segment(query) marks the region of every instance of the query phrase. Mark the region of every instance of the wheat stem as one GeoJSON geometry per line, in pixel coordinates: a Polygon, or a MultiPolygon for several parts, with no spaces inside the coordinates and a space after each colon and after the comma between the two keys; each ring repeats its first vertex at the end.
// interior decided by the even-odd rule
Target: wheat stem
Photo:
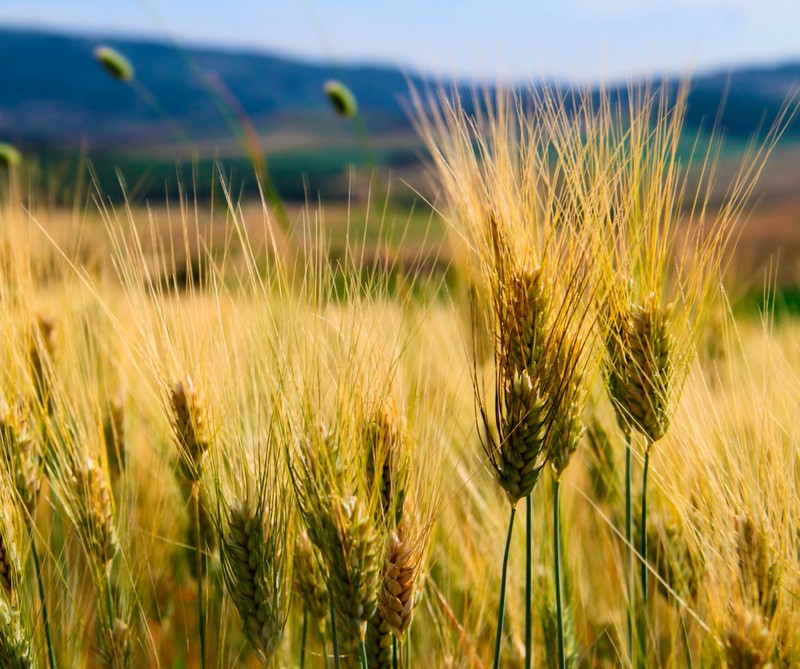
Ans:
{"type": "Polygon", "coordinates": [[[640,543],[641,567],[641,577],[642,599],[640,641],[641,645],[642,663],[643,668],[647,666],[647,611],[648,597],[647,584],[648,580],[646,519],[647,513],[647,483],[649,467],[650,451],[651,442],[648,439],[645,450],[643,476],[641,505],[640,543]]]}
{"type": "Polygon", "coordinates": [[[687,665],[687,669],[693,669],[693,663],[691,653],[691,647],[686,621],[686,616],[682,611],[681,616],[681,624],[683,641],[685,646],[686,661],[687,665]]]}
{"type": "Polygon", "coordinates": [[[33,534],[32,527],[30,534],[31,547],[31,551],[34,563],[41,605],[42,616],[48,655],[48,661],[50,669],[55,669],[56,665],[55,660],[47,607],[40,561],[33,534]]]}
{"type": "Polygon", "coordinates": [[[334,665],[335,669],[340,669],[340,663],[339,644],[337,631],[335,607],[334,606],[332,593],[329,597],[330,601],[331,630],[334,658],[334,665]]]}
{"type": "Polygon", "coordinates": [[[366,636],[362,635],[360,643],[361,662],[363,669],[368,669],[368,658],[366,648],[366,644],[365,637],[366,636]]]}
{"type": "Polygon", "coordinates": [[[398,669],[398,655],[397,638],[394,634],[392,637],[392,669],[398,669]]]}
{"type": "Polygon", "coordinates": [[[502,630],[503,626],[506,586],[508,562],[512,533],[516,511],[516,507],[512,506],[509,519],[508,532],[505,548],[502,569],[500,592],[500,597],[497,620],[497,627],[493,669],[498,669],[500,662],[500,652],[502,637],[502,630]]]}
{"type": "Polygon", "coordinates": [[[553,496],[554,494],[553,511],[554,564],[554,570],[556,605],[558,641],[558,663],[559,669],[566,669],[566,663],[563,624],[563,610],[561,576],[561,540],[560,517],[560,487],[561,483],[560,478],[554,480],[553,496]]]}
{"type": "Polygon", "coordinates": [[[325,669],[328,669],[329,666],[328,662],[327,645],[327,638],[325,634],[324,629],[320,634],[321,639],[322,653],[324,664],[325,669]]]}
{"type": "Polygon", "coordinates": [[[205,669],[206,665],[206,631],[205,627],[206,617],[203,587],[205,565],[202,547],[202,538],[200,524],[200,492],[199,483],[194,483],[193,488],[194,516],[196,568],[197,576],[198,620],[199,629],[200,651],[201,669],[205,669]]]}
{"type": "Polygon", "coordinates": [[[299,665],[300,669],[304,669],[305,663],[306,645],[307,635],[308,617],[307,612],[304,611],[303,616],[303,622],[301,638],[301,648],[300,661],[299,665]]]}
{"type": "Polygon", "coordinates": [[[532,559],[532,543],[533,539],[532,524],[532,493],[526,497],[526,579],[525,602],[525,669],[531,669],[532,657],[532,572],[533,568],[532,559]]]}
{"type": "Polygon", "coordinates": [[[107,610],[107,613],[109,617],[109,624],[112,629],[116,618],[111,589],[111,582],[106,574],[104,586],[107,610]]]}
{"type": "Polygon", "coordinates": [[[634,614],[635,580],[635,570],[633,541],[633,522],[632,489],[631,483],[632,479],[632,435],[630,431],[626,431],[625,500],[625,533],[627,557],[627,588],[628,592],[627,625],[629,647],[632,667],[635,663],[635,650],[633,624],[634,614]]]}

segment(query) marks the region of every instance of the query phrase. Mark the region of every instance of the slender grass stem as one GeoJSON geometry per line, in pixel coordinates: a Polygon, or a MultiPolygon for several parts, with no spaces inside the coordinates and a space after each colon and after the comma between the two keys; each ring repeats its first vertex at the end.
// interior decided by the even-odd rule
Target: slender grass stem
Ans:
{"type": "Polygon", "coordinates": [[[503,560],[500,591],[500,597],[497,620],[497,628],[493,668],[498,669],[500,665],[500,650],[501,646],[505,603],[505,596],[507,576],[508,560],[512,535],[513,526],[516,513],[516,507],[512,507],[509,520],[508,531],[503,560]]]}
{"type": "Polygon", "coordinates": [[[648,440],[645,450],[641,500],[640,546],[641,564],[641,582],[642,600],[640,640],[643,667],[647,667],[647,626],[648,584],[647,545],[647,527],[646,523],[647,509],[647,484],[651,444],[648,440]]]}
{"type": "Polygon", "coordinates": [[[563,626],[563,608],[561,578],[561,540],[560,517],[560,488],[561,482],[559,478],[554,481],[553,494],[553,527],[554,549],[554,571],[556,602],[558,640],[558,663],[559,669],[566,669],[566,663],[565,648],[563,626]]]}
{"type": "Polygon", "coordinates": [[[198,618],[200,649],[200,657],[201,669],[206,669],[206,616],[203,585],[205,568],[200,525],[200,490],[199,483],[195,482],[193,486],[194,515],[196,570],[198,609],[198,618]]]}
{"type": "Polygon", "coordinates": [[[335,669],[340,669],[340,657],[338,637],[337,631],[335,610],[332,595],[329,595],[330,608],[331,628],[334,658],[334,665],[335,669]]]}
{"type": "Polygon", "coordinates": [[[693,664],[691,652],[691,646],[687,627],[685,614],[682,611],[681,616],[681,621],[682,635],[685,649],[686,663],[687,669],[693,669],[693,664]]]}
{"type": "Polygon", "coordinates": [[[325,669],[328,669],[329,665],[328,663],[327,644],[327,639],[323,629],[320,635],[321,637],[322,654],[324,661],[324,665],[325,669]]]}
{"type": "Polygon", "coordinates": [[[627,592],[628,596],[627,617],[627,627],[630,657],[632,666],[635,662],[635,647],[633,622],[634,618],[635,582],[635,564],[633,530],[632,481],[632,433],[628,430],[625,435],[626,443],[625,488],[625,534],[627,557],[627,592]]]}
{"type": "Polygon", "coordinates": [[[109,574],[106,574],[104,580],[104,587],[106,600],[107,612],[108,615],[110,628],[113,628],[116,617],[115,610],[111,588],[112,588],[111,582],[109,574]]]}
{"type": "Polygon", "coordinates": [[[532,550],[533,535],[532,526],[532,492],[526,499],[526,570],[525,611],[525,669],[531,669],[532,663],[532,600],[533,596],[532,587],[532,573],[533,569],[532,550]]]}
{"type": "Polygon", "coordinates": [[[42,617],[48,656],[48,661],[50,669],[55,669],[56,666],[48,613],[40,560],[33,533],[32,528],[30,530],[31,551],[34,563],[41,605],[42,617]]]}
{"type": "Polygon", "coordinates": [[[361,661],[363,669],[368,669],[368,658],[366,648],[365,638],[362,634],[360,645],[361,661]]]}
{"type": "Polygon", "coordinates": [[[303,616],[303,623],[301,637],[301,643],[300,660],[299,665],[300,669],[304,669],[305,663],[306,647],[307,633],[308,621],[308,617],[307,612],[304,611],[303,616]]]}
{"type": "Polygon", "coordinates": [[[392,665],[393,669],[398,669],[398,647],[397,640],[396,636],[392,635],[392,665]]]}

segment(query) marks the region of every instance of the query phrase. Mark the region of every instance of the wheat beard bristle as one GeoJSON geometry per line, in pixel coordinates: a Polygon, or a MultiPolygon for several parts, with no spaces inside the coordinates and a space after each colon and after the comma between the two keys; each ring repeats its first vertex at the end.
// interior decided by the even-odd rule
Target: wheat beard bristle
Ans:
{"type": "Polygon", "coordinates": [[[274,560],[280,561],[280,556],[267,556],[267,545],[270,540],[269,531],[263,516],[256,514],[248,504],[237,503],[229,510],[229,525],[222,542],[225,579],[230,595],[243,623],[245,634],[264,662],[268,661],[279,645],[283,627],[281,600],[282,594],[281,567],[274,560]]]}
{"type": "Polygon", "coordinates": [[[18,613],[12,610],[8,603],[0,596],[0,665],[5,669],[32,669],[35,665],[34,659],[31,649],[30,636],[23,628],[20,622],[18,613]]]}

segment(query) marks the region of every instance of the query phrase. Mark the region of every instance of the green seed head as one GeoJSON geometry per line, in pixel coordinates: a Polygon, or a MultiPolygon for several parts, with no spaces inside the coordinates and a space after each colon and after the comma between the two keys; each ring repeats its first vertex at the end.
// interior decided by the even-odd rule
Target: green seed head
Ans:
{"type": "Polygon", "coordinates": [[[134,77],[134,68],[128,59],[119,52],[112,48],[107,46],[100,46],[94,52],[94,56],[104,69],[115,79],[126,82],[131,81],[134,77]]]}
{"type": "Polygon", "coordinates": [[[347,118],[352,118],[356,116],[358,112],[358,106],[355,97],[350,89],[342,83],[336,80],[329,80],[324,85],[324,91],[335,111],[341,116],[347,118]]]}
{"type": "Polygon", "coordinates": [[[12,168],[18,165],[22,162],[22,155],[15,147],[10,144],[0,142],[0,167],[12,168]]]}

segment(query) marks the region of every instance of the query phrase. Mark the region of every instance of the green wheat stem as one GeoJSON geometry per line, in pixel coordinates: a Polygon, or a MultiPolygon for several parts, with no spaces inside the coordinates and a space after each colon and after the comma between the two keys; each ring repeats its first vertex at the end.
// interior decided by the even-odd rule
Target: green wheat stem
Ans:
{"type": "Polygon", "coordinates": [[[331,630],[334,658],[334,665],[335,669],[340,669],[340,660],[338,636],[337,631],[335,609],[333,601],[333,596],[329,595],[331,626],[331,630]]]}
{"type": "Polygon", "coordinates": [[[525,669],[531,669],[532,661],[532,600],[533,596],[532,585],[532,573],[533,569],[532,550],[533,535],[532,526],[532,493],[526,497],[526,570],[525,611],[525,669]]]}
{"type": "Polygon", "coordinates": [[[31,526],[30,531],[31,551],[36,575],[41,606],[42,616],[48,655],[48,661],[50,669],[55,669],[56,666],[48,613],[41,567],[40,560],[38,553],[31,526]]]}
{"type": "Polygon", "coordinates": [[[627,623],[628,639],[632,666],[635,661],[635,649],[633,625],[634,615],[635,577],[633,526],[632,485],[632,433],[628,430],[625,435],[626,443],[625,488],[625,534],[627,557],[627,588],[628,592],[627,623]]]}
{"type": "Polygon", "coordinates": [[[498,669],[500,664],[500,653],[504,615],[505,600],[507,576],[508,560],[516,510],[515,506],[511,508],[508,529],[508,533],[505,548],[503,560],[500,591],[500,597],[497,620],[497,627],[493,669],[498,669]]]}
{"type": "Polygon", "coordinates": [[[392,665],[393,669],[398,669],[398,649],[397,640],[396,636],[392,635],[392,665]]]}
{"type": "Polygon", "coordinates": [[[646,523],[647,509],[647,484],[651,443],[648,439],[645,450],[643,476],[642,482],[641,505],[640,544],[641,566],[641,578],[642,600],[640,641],[643,667],[647,667],[647,616],[648,594],[647,588],[648,578],[647,551],[647,527],[646,523]]]}
{"type": "Polygon", "coordinates": [[[368,658],[366,648],[365,638],[362,634],[360,645],[361,660],[363,669],[368,669],[368,658]]]}
{"type": "Polygon", "coordinates": [[[111,589],[111,580],[107,572],[104,579],[104,586],[107,610],[110,628],[113,628],[116,616],[111,589]]]}
{"type": "Polygon", "coordinates": [[[328,667],[327,640],[324,630],[320,632],[322,651],[322,653],[324,664],[325,669],[328,669],[328,667]]]}
{"type": "Polygon", "coordinates": [[[556,478],[554,482],[553,493],[554,498],[553,505],[553,530],[554,552],[554,573],[557,620],[558,652],[558,663],[559,669],[566,669],[565,645],[564,641],[563,620],[563,611],[561,575],[561,540],[560,517],[560,487],[561,483],[560,478],[556,478]]]}
{"type": "Polygon", "coordinates": [[[193,487],[194,510],[195,547],[197,582],[198,616],[201,669],[205,669],[206,665],[206,631],[205,627],[206,617],[203,587],[204,573],[204,559],[201,542],[202,543],[200,524],[200,492],[199,483],[195,483],[193,487]]]}
{"type": "Polygon", "coordinates": [[[686,659],[687,665],[687,669],[693,669],[693,663],[691,653],[691,646],[686,623],[686,617],[684,611],[681,614],[681,621],[682,635],[685,648],[686,659]]]}
{"type": "Polygon", "coordinates": [[[308,616],[306,611],[304,611],[303,616],[303,623],[301,637],[301,648],[300,661],[299,665],[300,669],[304,669],[305,664],[306,644],[307,636],[308,616]]]}

